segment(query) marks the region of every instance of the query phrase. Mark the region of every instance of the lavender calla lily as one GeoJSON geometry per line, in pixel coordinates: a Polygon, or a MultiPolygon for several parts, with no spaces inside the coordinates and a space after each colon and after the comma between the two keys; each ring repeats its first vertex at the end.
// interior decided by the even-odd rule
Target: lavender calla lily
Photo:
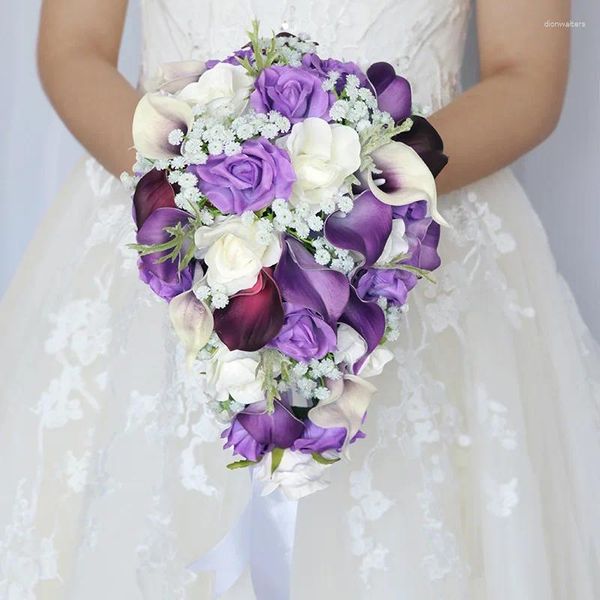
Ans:
{"type": "Polygon", "coordinates": [[[391,115],[395,122],[399,122],[403,120],[411,114],[412,100],[411,88],[409,82],[404,78],[397,75],[394,68],[391,64],[384,62],[378,62],[371,65],[367,71],[367,75],[368,79],[375,91],[377,97],[378,107],[382,110],[387,112],[391,115]]]}
{"type": "Polygon", "coordinates": [[[185,135],[192,125],[194,118],[191,107],[185,102],[174,97],[157,93],[151,93],[142,97],[135,110],[132,126],[132,132],[134,144],[137,151],[146,158],[158,160],[173,158],[179,154],[180,146],[171,145],[168,140],[169,134],[176,129],[181,129],[185,135]]]}
{"type": "Polygon", "coordinates": [[[256,351],[262,348],[278,334],[284,322],[284,315],[280,292],[268,269],[264,268],[260,271],[256,284],[252,288],[238,292],[231,297],[226,308],[214,310],[215,330],[219,337],[230,350],[256,351]]]}
{"type": "Polygon", "coordinates": [[[134,216],[138,229],[142,227],[147,218],[158,208],[176,208],[175,199],[175,191],[167,179],[167,172],[153,169],[141,178],[136,187],[133,198],[134,216]]]}
{"type": "Polygon", "coordinates": [[[287,301],[310,309],[320,315],[331,325],[335,324],[344,310],[349,297],[350,287],[347,278],[341,273],[330,269],[318,264],[308,250],[299,242],[288,236],[284,241],[282,254],[274,275],[283,297],[287,301]]]}
{"type": "Polygon", "coordinates": [[[375,263],[382,253],[392,229],[392,207],[378,200],[372,192],[367,190],[362,193],[356,198],[351,212],[347,214],[339,212],[334,213],[327,218],[324,229],[325,236],[330,243],[339,248],[359,252],[364,258],[364,264],[371,265],[375,263]]]}
{"type": "MultiPolygon", "coordinates": [[[[145,282],[149,284],[155,293],[164,299],[168,300],[190,289],[192,285],[195,265],[194,260],[184,269],[180,271],[178,261],[167,260],[159,262],[168,252],[156,252],[142,256],[139,261],[140,278],[145,282]]],[[[137,243],[143,245],[155,245],[165,243],[171,239],[171,235],[167,232],[165,228],[186,224],[191,216],[187,212],[174,208],[158,208],[147,218],[137,234],[137,243]]]]}
{"type": "Polygon", "coordinates": [[[355,289],[351,286],[350,291],[349,299],[344,311],[339,320],[353,328],[365,341],[367,345],[367,351],[353,366],[354,373],[358,371],[370,353],[377,347],[384,335],[386,322],[384,312],[375,302],[365,301],[359,297],[355,289]]]}
{"type": "Polygon", "coordinates": [[[275,400],[273,413],[268,411],[265,403],[256,403],[249,406],[237,415],[236,420],[256,442],[268,450],[275,448],[285,449],[291,447],[296,440],[301,436],[304,429],[304,424],[292,414],[290,410],[279,401],[275,400]]]}

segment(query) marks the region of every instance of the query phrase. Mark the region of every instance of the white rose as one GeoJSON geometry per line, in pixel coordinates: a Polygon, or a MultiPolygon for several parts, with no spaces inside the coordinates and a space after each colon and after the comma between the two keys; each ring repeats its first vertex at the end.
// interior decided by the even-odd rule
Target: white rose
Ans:
{"type": "Polygon", "coordinates": [[[271,474],[272,466],[272,453],[267,454],[254,469],[254,478],[265,484],[261,495],[267,495],[279,488],[289,500],[296,500],[326,488],[331,482],[324,476],[328,466],[318,463],[308,454],[285,450],[280,463],[275,472],[271,474]]]}
{"type": "Polygon", "coordinates": [[[405,237],[405,222],[401,219],[394,219],[392,223],[392,230],[384,248],[380,256],[377,261],[377,265],[385,265],[390,263],[399,256],[408,252],[409,246],[408,242],[405,237]]]}
{"type": "Polygon", "coordinates": [[[217,401],[227,401],[231,397],[241,404],[250,404],[264,400],[265,396],[263,388],[264,375],[259,369],[259,354],[255,352],[246,352],[238,350],[232,351],[223,346],[213,356],[208,362],[207,369],[207,382],[210,390],[217,401]]]}
{"type": "Polygon", "coordinates": [[[278,235],[272,234],[264,237],[257,222],[246,224],[238,216],[229,216],[211,226],[199,228],[195,235],[195,244],[198,250],[197,256],[204,259],[208,268],[206,276],[209,285],[223,285],[228,296],[253,286],[256,282],[260,270],[264,267],[273,265],[279,260],[281,253],[281,243],[278,235]]]}
{"type": "Polygon", "coordinates": [[[319,118],[310,118],[294,125],[288,138],[286,144],[297,178],[294,186],[291,200],[294,205],[303,202],[319,205],[324,201],[329,199],[336,193],[347,177],[359,169],[361,161],[361,146],[357,132],[348,126],[337,124],[330,124],[319,118]]]}
{"type": "Polygon", "coordinates": [[[207,113],[214,116],[239,115],[245,109],[253,83],[253,80],[241,65],[233,65],[225,63],[221,63],[203,73],[197,82],[189,84],[179,92],[178,97],[192,105],[200,105],[206,107],[207,113]]]}

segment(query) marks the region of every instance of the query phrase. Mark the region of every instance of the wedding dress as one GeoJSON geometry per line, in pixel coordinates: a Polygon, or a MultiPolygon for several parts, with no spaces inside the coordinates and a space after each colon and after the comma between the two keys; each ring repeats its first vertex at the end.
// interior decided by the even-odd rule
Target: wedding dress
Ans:
{"type": "MultiPolygon", "coordinates": [[[[600,598],[600,352],[583,323],[571,295],[556,270],[545,234],[525,194],[508,169],[442,199],[442,212],[453,228],[445,230],[440,250],[444,262],[435,285],[423,282],[412,296],[402,336],[395,349],[396,360],[375,383],[380,388],[364,427],[368,437],[353,447],[351,460],[331,469],[332,486],[299,502],[291,588],[293,600],[591,600],[600,598]]],[[[69,180],[37,234],[1,306],[0,471],[0,598],[10,600],[185,600],[212,598],[213,573],[192,573],[185,565],[213,547],[231,528],[243,510],[250,492],[249,474],[224,468],[230,457],[203,402],[203,381],[186,370],[163,304],[137,279],[135,254],[126,245],[134,239],[130,200],[118,182],[89,157],[69,180]]],[[[469,0],[299,0],[295,2],[264,0],[144,0],[144,79],[152,76],[159,63],[191,57],[222,58],[241,44],[252,17],[259,17],[264,31],[285,29],[307,33],[321,44],[321,53],[367,63],[386,59],[412,81],[416,101],[428,111],[438,110],[458,93],[469,0]]],[[[256,597],[247,571],[224,599],[251,600],[256,597]]]]}

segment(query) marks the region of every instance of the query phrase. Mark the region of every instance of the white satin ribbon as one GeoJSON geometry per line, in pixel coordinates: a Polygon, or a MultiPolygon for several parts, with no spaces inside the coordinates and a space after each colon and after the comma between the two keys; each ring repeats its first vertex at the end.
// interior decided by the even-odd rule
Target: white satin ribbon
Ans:
{"type": "Polygon", "coordinates": [[[288,499],[279,489],[266,496],[261,495],[263,483],[252,477],[252,492],[250,500],[239,519],[222,540],[204,555],[186,567],[194,572],[215,571],[214,599],[217,599],[234,586],[249,565],[255,594],[258,600],[289,600],[291,589],[291,573],[297,514],[298,501],[288,499]]]}

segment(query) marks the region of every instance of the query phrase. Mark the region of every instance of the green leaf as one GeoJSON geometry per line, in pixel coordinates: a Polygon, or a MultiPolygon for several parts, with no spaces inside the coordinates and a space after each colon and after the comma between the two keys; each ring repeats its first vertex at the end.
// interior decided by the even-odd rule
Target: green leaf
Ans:
{"type": "Polygon", "coordinates": [[[275,448],[271,451],[272,457],[271,474],[274,473],[281,463],[284,453],[284,449],[279,448],[275,448]]]}
{"type": "Polygon", "coordinates": [[[311,453],[312,458],[318,463],[324,465],[330,465],[335,463],[341,460],[340,458],[335,458],[329,459],[316,452],[312,452],[314,453],[311,453]]]}
{"type": "Polygon", "coordinates": [[[248,460],[241,460],[228,464],[227,467],[228,469],[232,470],[244,468],[257,464],[257,462],[248,460]]]}

